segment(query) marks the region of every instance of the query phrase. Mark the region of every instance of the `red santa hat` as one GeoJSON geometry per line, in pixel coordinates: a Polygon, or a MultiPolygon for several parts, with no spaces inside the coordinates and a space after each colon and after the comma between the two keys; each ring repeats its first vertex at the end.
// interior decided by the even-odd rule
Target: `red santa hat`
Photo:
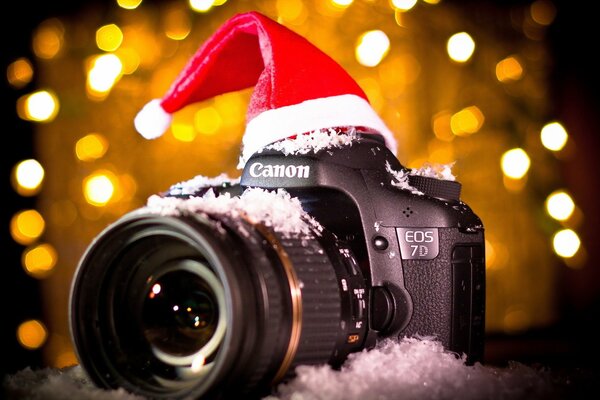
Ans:
{"type": "Polygon", "coordinates": [[[163,98],[152,100],[139,112],[134,121],[137,131],[148,139],[159,137],[168,129],[172,118],[171,114],[190,104],[222,94],[254,86],[246,116],[247,124],[243,139],[242,160],[248,159],[256,151],[273,142],[295,135],[328,128],[347,127],[360,127],[382,134],[387,146],[395,155],[396,143],[394,136],[370,105],[366,95],[358,85],[340,65],[301,36],[256,11],[236,15],[227,21],[203,44],[181,72],[163,98]]]}

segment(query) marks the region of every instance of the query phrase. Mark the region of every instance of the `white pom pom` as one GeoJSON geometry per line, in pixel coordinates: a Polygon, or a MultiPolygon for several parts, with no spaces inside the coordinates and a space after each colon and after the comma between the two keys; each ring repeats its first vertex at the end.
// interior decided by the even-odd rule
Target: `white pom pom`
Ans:
{"type": "Polygon", "coordinates": [[[137,131],[146,139],[154,139],[160,137],[170,126],[172,119],[172,115],[166,112],[161,105],[161,99],[154,99],[145,105],[136,116],[134,120],[134,124],[137,131]]]}

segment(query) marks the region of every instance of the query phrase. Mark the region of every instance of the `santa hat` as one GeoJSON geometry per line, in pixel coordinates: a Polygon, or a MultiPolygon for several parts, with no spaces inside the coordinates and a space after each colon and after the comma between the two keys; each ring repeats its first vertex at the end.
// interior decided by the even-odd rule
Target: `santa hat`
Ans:
{"type": "Polygon", "coordinates": [[[246,160],[254,153],[266,145],[291,136],[323,129],[341,127],[361,127],[381,134],[390,150],[395,154],[396,142],[392,133],[370,105],[366,95],[358,85],[340,65],[301,36],[256,11],[236,15],[227,21],[203,44],[181,72],[163,98],[153,100],[146,105],[135,118],[135,128],[145,137],[149,139],[161,136],[169,127],[173,113],[188,105],[222,94],[254,86],[246,116],[247,124],[243,139],[242,160],[246,160]]]}

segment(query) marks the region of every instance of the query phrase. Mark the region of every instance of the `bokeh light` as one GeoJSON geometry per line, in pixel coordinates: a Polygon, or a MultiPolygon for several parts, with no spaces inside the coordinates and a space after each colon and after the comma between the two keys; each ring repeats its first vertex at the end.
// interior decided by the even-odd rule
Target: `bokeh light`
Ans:
{"type": "Polygon", "coordinates": [[[528,171],[531,163],[528,155],[523,149],[519,148],[514,148],[504,153],[501,158],[501,167],[504,174],[508,177],[514,179],[520,179],[524,177],[528,171]]]}
{"type": "Polygon", "coordinates": [[[450,123],[451,131],[458,136],[466,136],[475,133],[480,130],[485,120],[484,116],[480,109],[476,106],[471,106],[463,109],[451,116],[450,123]]]}
{"type": "Polygon", "coordinates": [[[543,146],[552,151],[559,151],[563,149],[567,142],[568,138],[568,134],[565,128],[558,122],[552,122],[545,125],[541,130],[540,135],[543,146]]]}
{"type": "Polygon", "coordinates": [[[30,83],[33,77],[33,69],[32,65],[28,59],[24,58],[20,58],[8,65],[7,71],[7,79],[10,85],[16,88],[21,88],[25,86],[30,83]]]}
{"type": "Polygon", "coordinates": [[[33,319],[22,322],[17,329],[17,339],[21,346],[30,350],[34,350],[43,346],[47,339],[48,335],[47,329],[41,321],[33,319]]]}
{"type": "Polygon", "coordinates": [[[49,122],[53,121],[59,111],[59,102],[57,97],[52,91],[46,90],[40,90],[28,95],[25,95],[18,99],[17,104],[17,110],[18,114],[22,119],[37,122],[49,122]]]}
{"type": "Polygon", "coordinates": [[[512,81],[516,81],[522,78],[524,70],[522,64],[516,56],[511,56],[502,60],[496,64],[495,70],[498,81],[506,83],[512,81]]]}
{"type": "Polygon", "coordinates": [[[390,41],[387,35],[382,30],[373,30],[364,33],[359,37],[355,52],[356,59],[361,65],[369,67],[375,67],[380,63],[390,50],[390,41]]]}
{"type": "Polygon", "coordinates": [[[117,55],[113,54],[105,54],[97,57],[92,62],[92,66],[88,72],[87,83],[87,93],[93,98],[103,98],[103,95],[107,94],[121,77],[123,69],[123,64],[117,55]]]}
{"type": "Polygon", "coordinates": [[[96,41],[97,47],[101,50],[105,51],[110,52],[117,50],[123,41],[123,33],[119,27],[115,24],[110,24],[100,27],[96,32],[96,41]]]}
{"type": "Polygon", "coordinates": [[[85,199],[90,204],[99,207],[105,206],[113,197],[117,180],[113,173],[109,171],[102,170],[94,173],[85,178],[83,182],[83,190],[85,199]]]}
{"type": "Polygon", "coordinates": [[[192,10],[203,13],[207,12],[212,8],[214,4],[214,0],[189,0],[189,4],[192,10]]]}
{"type": "Polygon", "coordinates": [[[32,48],[36,56],[43,59],[52,59],[58,55],[62,49],[64,41],[64,37],[65,29],[61,21],[55,18],[50,19],[42,22],[35,32],[34,31],[32,48]]]}
{"type": "Polygon", "coordinates": [[[22,265],[27,274],[35,278],[42,279],[48,276],[52,271],[56,265],[58,257],[57,253],[54,247],[47,243],[43,243],[27,249],[23,252],[22,259],[22,265]]]}
{"type": "Polygon", "coordinates": [[[23,196],[29,196],[37,194],[41,187],[45,174],[44,169],[38,161],[34,159],[28,159],[20,162],[14,167],[11,181],[16,192],[23,196]]]}
{"type": "Polygon", "coordinates": [[[122,8],[129,10],[132,10],[137,8],[142,2],[142,0],[116,0],[117,4],[122,8]]]}
{"type": "Polygon", "coordinates": [[[103,157],[107,150],[108,150],[109,144],[108,140],[102,135],[97,133],[93,133],[85,136],[80,139],[76,142],[75,149],[75,153],[77,158],[82,161],[92,161],[103,157]]]}
{"type": "Polygon", "coordinates": [[[454,61],[461,63],[463,63],[469,60],[473,54],[475,49],[475,43],[472,37],[466,32],[460,32],[453,35],[448,39],[447,44],[447,51],[450,58],[454,61]]]}
{"type": "Polygon", "coordinates": [[[547,213],[553,218],[557,220],[562,221],[568,220],[573,213],[575,209],[575,204],[573,200],[570,195],[563,190],[557,190],[549,195],[545,201],[546,209],[547,213]]]}
{"type": "Polygon", "coordinates": [[[10,224],[10,229],[11,235],[16,242],[20,244],[27,245],[31,244],[41,236],[45,229],[45,221],[41,214],[37,211],[32,209],[27,210],[23,210],[16,213],[12,218],[10,224]]]}
{"type": "Polygon", "coordinates": [[[407,11],[411,9],[416,5],[417,1],[418,0],[391,0],[392,6],[401,11],[407,11]]]}
{"type": "Polygon", "coordinates": [[[564,258],[570,258],[574,256],[578,251],[580,247],[581,243],[580,239],[576,232],[571,229],[564,229],[559,231],[554,235],[552,243],[553,243],[553,248],[556,254],[564,258]]]}

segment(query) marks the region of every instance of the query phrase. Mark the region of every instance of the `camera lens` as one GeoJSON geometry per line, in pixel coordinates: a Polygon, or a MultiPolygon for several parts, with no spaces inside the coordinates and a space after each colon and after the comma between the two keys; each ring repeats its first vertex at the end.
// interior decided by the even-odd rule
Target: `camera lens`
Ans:
{"type": "Polygon", "coordinates": [[[223,289],[218,279],[206,265],[192,260],[187,260],[174,264],[173,271],[165,273],[154,280],[150,280],[150,287],[145,296],[142,313],[142,328],[146,339],[150,344],[154,353],[160,360],[173,365],[188,365],[204,357],[204,353],[212,353],[222,340],[226,325],[225,318],[220,318],[224,313],[224,296],[223,289]]]}
{"type": "Polygon", "coordinates": [[[164,399],[249,397],[267,394],[272,385],[291,375],[298,364],[321,364],[343,360],[350,351],[359,350],[366,331],[366,319],[356,320],[352,313],[358,303],[352,294],[365,292],[365,282],[360,274],[350,276],[340,254],[350,250],[340,248],[335,238],[326,231],[317,233],[285,234],[263,225],[240,218],[199,214],[170,216],[134,211],[114,223],[96,237],[83,256],[73,280],[70,299],[70,328],[76,352],[83,368],[99,387],[122,388],[145,397],[164,399]]]}

